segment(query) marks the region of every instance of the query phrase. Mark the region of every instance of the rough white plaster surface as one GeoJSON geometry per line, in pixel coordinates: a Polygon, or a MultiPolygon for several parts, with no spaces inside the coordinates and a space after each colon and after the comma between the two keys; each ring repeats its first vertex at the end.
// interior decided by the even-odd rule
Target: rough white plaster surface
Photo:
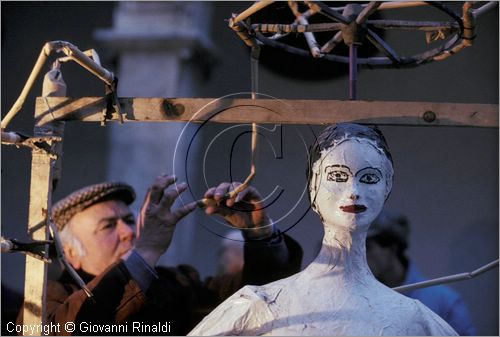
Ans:
{"type": "Polygon", "coordinates": [[[392,165],[374,144],[364,139],[351,139],[342,141],[325,151],[313,167],[314,176],[311,185],[311,198],[314,210],[321,216],[325,230],[321,251],[315,260],[303,271],[290,277],[262,286],[245,286],[219,306],[192,330],[189,335],[396,335],[456,335],[455,331],[443,320],[420,302],[406,297],[392,290],[376,280],[366,263],[365,242],[367,229],[381,210],[392,185],[392,165]],[[343,211],[347,205],[366,210],[355,212],[343,211]]]}

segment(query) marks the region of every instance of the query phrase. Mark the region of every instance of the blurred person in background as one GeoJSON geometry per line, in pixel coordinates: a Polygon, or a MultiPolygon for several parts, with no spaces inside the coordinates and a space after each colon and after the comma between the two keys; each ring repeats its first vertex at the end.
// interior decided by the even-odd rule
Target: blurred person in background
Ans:
{"type": "MultiPolygon", "coordinates": [[[[420,272],[414,263],[407,255],[407,250],[409,243],[410,226],[406,216],[389,212],[384,209],[372,224],[368,231],[366,243],[367,262],[374,276],[381,282],[391,288],[420,282],[427,279],[420,272]]],[[[411,298],[418,300],[436,313],[454,328],[459,335],[475,335],[475,328],[472,322],[466,305],[459,294],[447,286],[438,285],[404,292],[402,294],[411,298]]]]}

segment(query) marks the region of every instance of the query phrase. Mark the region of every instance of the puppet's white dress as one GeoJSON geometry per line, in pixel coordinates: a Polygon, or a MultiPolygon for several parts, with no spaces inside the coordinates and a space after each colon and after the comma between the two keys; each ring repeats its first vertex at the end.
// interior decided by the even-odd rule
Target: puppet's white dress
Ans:
{"type": "Polygon", "coordinates": [[[290,277],[262,286],[245,286],[220,305],[191,331],[190,335],[341,335],[395,335],[457,335],[455,331],[442,319],[420,302],[401,295],[376,280],[367,267],[363,241],[363,247],[354,248],[355,244],[349,249],[329,246],[324,244],[320,253],[313,263],[301,272],[290,277]]]}

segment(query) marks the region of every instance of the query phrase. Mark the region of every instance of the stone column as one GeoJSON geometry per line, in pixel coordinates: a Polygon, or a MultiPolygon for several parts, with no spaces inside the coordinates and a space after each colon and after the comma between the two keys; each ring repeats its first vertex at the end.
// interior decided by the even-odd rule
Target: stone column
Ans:
{"type": "MultiPolygon", "coordinates": [[[[105,54],[110,54],[118,60],[116,74],[119,80],[117,93],[121,97],[196,97],[199,86],[213,61],[213,49],[209,36],[210,32],[211,6],[210,2],[119,2],[115,10],[112,29],[97,30],[95,36],[100,43],[105,54]]],[[[156,176],[162,173],[172,173],[174,169],[173,158],[176,143],[185,123],[127,123],[123,125],[108,123],[109,144],[108,179],[128,182],[136,188],[138,198],[133,207],[137,213],[144,197],[146,189],[156,176]]],[[[196,223],[202,216],[198,210],[198,215],[190,216],[177,229],[173,243],[164,257],[160,260],[161,264],[173,264],[190,262],[191,252],[198,229],[196,223]]]]}

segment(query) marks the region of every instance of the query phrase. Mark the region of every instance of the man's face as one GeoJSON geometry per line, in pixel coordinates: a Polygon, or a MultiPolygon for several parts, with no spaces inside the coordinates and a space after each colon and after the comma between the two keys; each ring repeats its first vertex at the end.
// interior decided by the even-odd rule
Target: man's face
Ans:
{"type": "Polygon", "coordinates": [[[97,275],[104,271],[106,268],[118,260],[133,247],[135,239],[135,220],[134,216],[128,207],[124,202],[116,200],[110,200],[95,204],[81,212],[77,213],[68,224],[71,228],[75,236],[80,240],[87,254],[83,257],[76,256],[70,252],[66,251],[68,259],[75,269],[81,269],[86,272],[93,275],[97,275]]]}

